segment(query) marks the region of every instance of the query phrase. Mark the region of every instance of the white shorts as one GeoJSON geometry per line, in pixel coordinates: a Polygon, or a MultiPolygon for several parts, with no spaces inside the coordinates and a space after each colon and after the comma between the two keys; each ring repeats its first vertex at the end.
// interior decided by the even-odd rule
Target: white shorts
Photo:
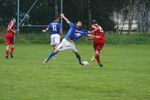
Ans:
{"type": "Polygon", "coordinates": [[[60,42],[60,35],[58,34],[52,34],[50,38],[51,38],[51,42],[50,45],[58,45],[60,42]]]}
{"type": "Polygon", "coordinates": [[[65,39],[63,39],[61,43],[60,43],[56,49],[60,51],[69,49],[75,52],[79,51],[77,50],[75,45],[74,42],[71,42],[65,39]]]}

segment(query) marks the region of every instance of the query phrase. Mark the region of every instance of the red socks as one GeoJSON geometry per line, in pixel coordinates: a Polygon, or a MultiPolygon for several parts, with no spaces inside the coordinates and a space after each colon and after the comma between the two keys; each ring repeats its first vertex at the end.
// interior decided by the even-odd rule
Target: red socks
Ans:
{"type": "MultiPolygon", "coordinates": [[[[10,55],[9,54],[9,50],[6,50],[6,56],[10,55]]],[[[13,53],[14,50],[13,46],[10,51],[10,53],[13,53]]]]}
{"type": "Polygon", "coordinates": [[[10,53],[13,53],[14,49],[12,46],[10,53]]]}
{"type": "Polygon", "coordinates": [[[10,55],[9,54],[9,50],[6,50],[6,56],[10,55]]]}
{"type": "Polygon", "coordinates": [[[95,54],[95,57],[99,65],[100,63],[101,65],[100,58],[99,54],[95,54]]]}

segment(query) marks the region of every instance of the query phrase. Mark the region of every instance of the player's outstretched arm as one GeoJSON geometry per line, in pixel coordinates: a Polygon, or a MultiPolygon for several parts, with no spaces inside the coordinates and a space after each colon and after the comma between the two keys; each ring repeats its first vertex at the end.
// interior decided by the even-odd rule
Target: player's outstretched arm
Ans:
{"type": "Polygon", "coordinates": [[[42,32],[46,32],[50,29],[47,28],[45,29],[43,29],[42,32]]]}
{"type": "Polygon", "coordinates": [[[99,27],[91,31],[93,33],[99,30],[100,28],[99,27]]]}
{"type": "Polygon", "coordinates": [[[101,36],[95,36],[88,32],[88,35],[86,35],[92,38],[101,38],[101,36]]]}
{"type": "Polygon", "coordinates": [[[60,15],[67,23],[71,23],[70,22],[68,19],[68,17],[67,19],[63,13],[61,13],[60,15]]]}

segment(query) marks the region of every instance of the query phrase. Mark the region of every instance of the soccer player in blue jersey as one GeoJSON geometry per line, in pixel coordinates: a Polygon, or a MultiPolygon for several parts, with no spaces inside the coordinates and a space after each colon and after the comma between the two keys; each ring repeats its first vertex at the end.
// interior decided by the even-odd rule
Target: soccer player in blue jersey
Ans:
{"type": "Polygon", "coordinates": [[[91,33],[93,32],[89,31],[88,31],[82,28],[82,22],[80,21],[77,22],[76,25],[69,21],[64,15],[65,14],[60,14],[61,17],[68,23],[70,28],[67,34],[62,41],[55,50],[50,53],[48,57],[44,60],[43,64],[46,64],[51,58],[51,57],[55,55],[60,51],[69,49],[73,51],[73,52],[76,56],[78,60],[80,65],[84,65],[81,60],[81,56],[79,55],[78,50],[77,51],[75,44],[73,43],[81,37],[85,35],[86,36],[90,36],[94,37],[93,36],[91,33]]]}
{"type": "MultiPolygon", "coordinates": [[[[52,23],[50,23],[46,29],[42,30],[42,32],[48,32],[46,31],[51,30],[51,36],[50,38],[51,40],[50,44],[52,47],[54,51],[55,49],[60,43],[60,38],[61,38],[63,34],[62,31],[62,27],[60,23],[59,22],[59,17],[56,17],[52,23]]],[[[55,55],[54,57],[54,61],[56,59],[55,55]]]]}

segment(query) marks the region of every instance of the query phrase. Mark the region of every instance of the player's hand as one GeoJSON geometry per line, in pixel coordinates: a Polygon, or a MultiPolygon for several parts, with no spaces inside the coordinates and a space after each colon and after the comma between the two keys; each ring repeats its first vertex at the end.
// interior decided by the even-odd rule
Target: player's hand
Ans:
{"type": "Polygon", "coordinates": [[[16,32],[20,32],[20,30],[16,30],[16,32]]]}
{"type": "Polygon", "coordinates": [[[65,17],[63,13],[60,14],[60,15],[63,19],[65,17]]]}
{"type": "Polygon", "coordinates": [[[42,30],[42,32],[46,32],[46,30],[42,30]]]}
{"type": "Polygon", "coordinates": [[[14,30],[13,32],[15,35],[16,31],[16,30],[14,30]]]}
{"type": "Polygon", "coordinates": [[[92,31],[88,31],[89,34],[93,34],[93,32],[92,31]]]}

